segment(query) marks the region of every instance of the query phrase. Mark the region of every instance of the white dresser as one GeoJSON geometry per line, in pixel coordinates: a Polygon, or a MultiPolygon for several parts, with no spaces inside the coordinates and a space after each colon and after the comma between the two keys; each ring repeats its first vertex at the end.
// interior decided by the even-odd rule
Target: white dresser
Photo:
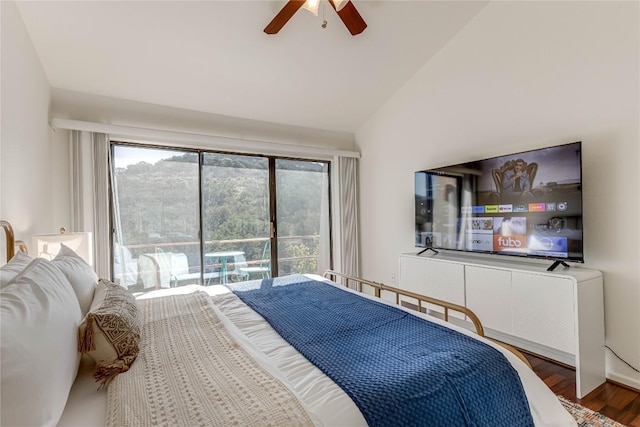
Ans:
{"type": "Polygon", "coordinates": [[[576,381],[577,395],[580,399],[605,381],[604,324],[603,286],[602,274],[598,271],[575,267],[567,268],[559,267],[553,272],[545,271],[549,265],[523,262],[506,257],[477,257],[454,254],[429,252],[421,255],[411,254],[401,254],[399,265],[399,287],[408,290],[468,307],[480,318],[487,336],[571,366],[576,367],[576,381]]]}

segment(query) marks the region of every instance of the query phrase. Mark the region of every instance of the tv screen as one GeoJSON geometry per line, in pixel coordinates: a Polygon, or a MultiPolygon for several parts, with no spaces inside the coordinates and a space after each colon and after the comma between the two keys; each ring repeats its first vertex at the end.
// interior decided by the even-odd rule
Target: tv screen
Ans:
{"type": "Polygon", "coordinates": [[[567,144],[428,170],[415,172],[415,247],[487,253],[583,262],[581,142],[567,144]]]}

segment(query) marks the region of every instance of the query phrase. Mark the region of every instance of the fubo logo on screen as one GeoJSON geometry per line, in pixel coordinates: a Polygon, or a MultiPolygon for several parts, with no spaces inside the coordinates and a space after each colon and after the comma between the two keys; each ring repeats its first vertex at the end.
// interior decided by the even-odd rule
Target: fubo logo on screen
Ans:
{"type": "Polygon", "coordinates": [[[527,252],[527,243],[526,236],[521,236],[517,235],[507,236],[494,235],[494,250],[501,252],[519,252],[523,253],[527,252]]]}
{"type": "Polygon", "coordinates": [[[504,236],[499,236],[498,238],[498,242],[499,246],[504,247],[520,248],[523,244],[523,242],[518,239],[514,238],[511,236],[506,237],[504,236]]]}

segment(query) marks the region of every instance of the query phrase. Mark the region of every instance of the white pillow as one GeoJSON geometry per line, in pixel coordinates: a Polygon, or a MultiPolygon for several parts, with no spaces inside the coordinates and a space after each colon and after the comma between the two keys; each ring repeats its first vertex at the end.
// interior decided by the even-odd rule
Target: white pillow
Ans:
{"type": "Polygon", "coordinates": [[[33,258],[26,254],[18,250],[14,255],[7,263],[0,268],[0,288],[4,286],[25,268],[33,259],[33,258]]]}
{"type": "Polygon", "coordinates": [[[61,248],[58,254],[52,261],[65,275],[71,284],[79,302],[83,317],[88,312],[92,302],[96,286],[98,281],[98,277],[94,270],[79,256],[74,251],[62,243],[61,248]]]}
{"type": "Polygon", "coordinates": [[[82,318],[78,301],[67,278],[52,262],[38,257],[30,263],[23,271],[0,290],[0,366],[2,395],[0,413],[0,426],[53,426],[57,424],[66,404],[68,395],[77,373],[81,355],[77,350],[79,325],[82,318]]]}

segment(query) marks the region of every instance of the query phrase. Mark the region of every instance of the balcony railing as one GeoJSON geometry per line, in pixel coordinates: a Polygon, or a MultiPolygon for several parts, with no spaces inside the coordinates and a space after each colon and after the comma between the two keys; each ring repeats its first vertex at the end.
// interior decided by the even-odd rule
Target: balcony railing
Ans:
{"type": "MultiPolygon", "coordinates": [[[[200,241],[182,241],[178,242],[163,242],[143,244],[122,245],[127,248],[135,255],[140,255],[147,253],[172,252],[174,248],[185,247],[194,247],[194,252],[199,252],[200,241]]],[[[205,247],[227,248],[225,245],[243,245],[249,243],[260,243],[264,244],[271,239],[267,238],[246,238],[242,239],[208,240],[204,242],[205,247]]],[[[298,236],[292,236],[278,237],[278,241],[283,243],[292,241],[319,240],[320,235],[302,235],[298,236]]],[[[318,254],[313,254],[308,256],[286,257],[282,257],[278,258],[279,262],[316,258],[318,254]]],[[[261,259],[246,260],[248,265],[256,265],[261,263],[261,259]]]]}
{"type": "MultiPolygon", "coordinates": [[[[258,266],[267,262],[271,255],[265,248],[270,239],[265,237],[253,238],[216,240],[208,240],[204,242],[205,254],[232,252],[237,256],[241,253],[240,258],[233,258],[229,263],[227,260],[205,261],[205,265],[201,268],[200,242],[191,240],[187,241],[157,242],[142,244],[122,245],[131,252],[133,258],[139,259],[143,258],[145,266],[144,271],[138,268],[138,277],[133,280],[130,276],[126,282],[130,288],[144,288],[138,290],[148,290],[163,287],[174,286],[177,276],[193,280],[185,280],[180,282],[198,283],[203,279],[205,284],[224,283],[231,271],[227,263],[234,268],[241,264],[247,267],[258,266]],[[151,273],[148,271],[151,267],[155,271],[151,273]],[[168,272],[164,270],[177,270],[168,272]],[[141,279],[147,283],[142,284],[141,279]],[[223,274],[218,273],[223,269],[223,274]],[[251,255],[251,259],[246,258],[251,255]]],[[[317,249],[320,235],[301,235],[299,236],[287,236],[278,238],[280,252],[284,255],[278,258],[279,270],[295,272],[296,264],[300,269],[300,262],[317,261],[318,256],[317,249]],[[302,252],[311,252],[307,254],[287,254],[287,243],[301,242],[305,247],[302,252]],[[304,244],[310,240],[311,244],[304,244]]],[[[120,279],[122,272],[114,271],[116,280],[120,279]]]]}

